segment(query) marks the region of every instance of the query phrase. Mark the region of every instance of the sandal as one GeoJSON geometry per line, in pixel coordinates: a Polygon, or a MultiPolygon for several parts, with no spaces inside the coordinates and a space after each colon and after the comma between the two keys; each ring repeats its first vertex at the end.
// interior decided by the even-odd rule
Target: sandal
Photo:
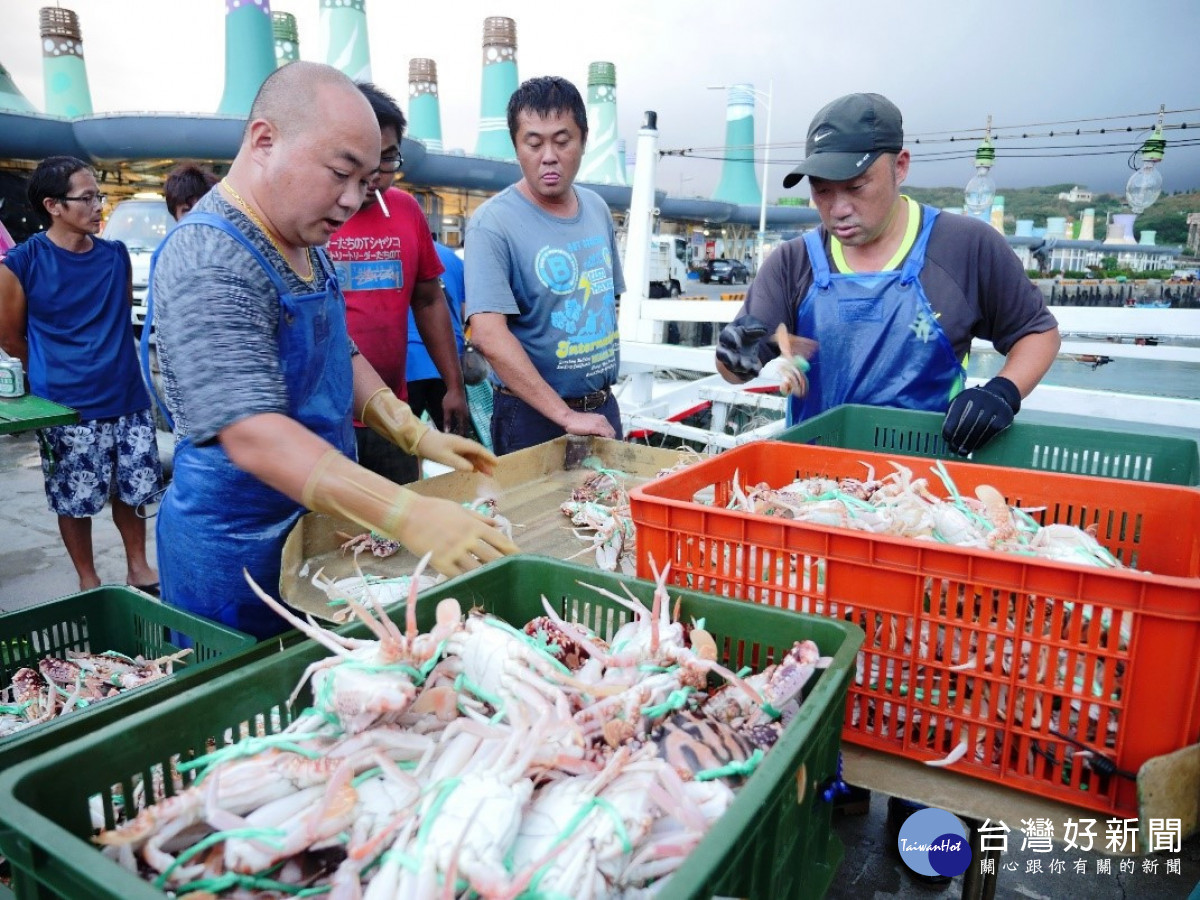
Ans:
{"type": "Polygon", "coordinates": [[[155,582],[155,583],[142,585],[132,584],[128,584],[128,586],[148,594],[156,598],[160,598],[160,586],[159,582],[155,582]]]}

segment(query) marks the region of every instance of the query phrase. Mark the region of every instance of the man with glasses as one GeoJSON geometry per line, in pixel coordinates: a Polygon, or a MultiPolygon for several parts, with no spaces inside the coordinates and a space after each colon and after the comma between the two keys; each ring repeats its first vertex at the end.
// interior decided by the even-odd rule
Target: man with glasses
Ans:
{"type": "MultiPolygon", "coordinates": [[[[465,435],[468,421],[467,403],[450,312],[439,278],[443,271],[422,209],[413,197],[391,185],[403,161],[399,148],[407,121],[393,98],[369,82],[358,86],[375,113],[381,132],[381,162],[362,207],[330,239],[328,249],[346,299],[348,329],[356,346],[397,396],[407,401],[406,365],[409,311],[446,387],[443,409],[447,431],[465,435]]],[[[360,464],[400,484],[419,479],[419,460],[357,422],[355,433],[360,464]]]]}
{"type": "Polygon", "coordinates": [[[157,593],[158,575],[145,556],[145,522],[135,511],[158,491],[162,475],[147,393],[138,368],[131,323],[132,286],[130,256],[123,244],[98,238],[105,199],[88,164],[72,157],[55,155],[41,162],[30,177],[27,192],[32,208],[48,228],[11,250],[0,265],[0,347],[26,365],[31,393],[78,410],[79,424],[45,428],[38,432],[45,486],[50,509],[57,514],[61,536],[83,590],[99,586],[92,545],[92,520],[111,498],[113,520],[125,545],[127,583],[157,593]]]}

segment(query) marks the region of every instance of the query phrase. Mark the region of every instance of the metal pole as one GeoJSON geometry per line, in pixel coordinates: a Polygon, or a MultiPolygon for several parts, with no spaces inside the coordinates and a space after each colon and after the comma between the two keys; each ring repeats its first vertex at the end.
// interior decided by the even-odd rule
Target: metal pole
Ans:
{"type": "Polygon", "coordinates": [[[759,224],[757,262],[755,274],[760,270],[764,259],[764,246],[767,193],[767,186],[772,110],[773,78],[769,83],[768,91],[766,97],[766,108],[767,112],[761,193],[760,218],[759,224]]]}
{"type": "Polygon", "coordinates": [[[631,203],[626,222],[626,245],[623,266],[626,290],[619,303],[618,314],[619,331],[623,339],[644,342],[656,342],[663,326],[651,319],[643,319],[642,303],[648,300],[650,242],[655,211],[655,191],[658,144],[657,113],[653,111],[646,111],[642,128],[638,131],[635,168],[631,196],[631,203]]]}

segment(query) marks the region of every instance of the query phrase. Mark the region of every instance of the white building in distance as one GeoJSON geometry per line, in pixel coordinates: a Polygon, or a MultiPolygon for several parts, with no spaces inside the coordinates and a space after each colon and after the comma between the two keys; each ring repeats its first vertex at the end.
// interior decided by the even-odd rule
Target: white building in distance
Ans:
{"type": "Polygon", "coordinates": [[[1094,193],[1078,186],[1073,186],[1069,192],[1061,192],[1056,196],[1060,200],[1064,200],[1070,203],[1088,203],[1092,201],[1094,193]]]}

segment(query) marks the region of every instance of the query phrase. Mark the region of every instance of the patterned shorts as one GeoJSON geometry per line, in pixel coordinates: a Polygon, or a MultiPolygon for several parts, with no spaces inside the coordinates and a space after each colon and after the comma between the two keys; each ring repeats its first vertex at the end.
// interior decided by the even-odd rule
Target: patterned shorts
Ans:
{"type": "Polygon", "coordinates": [[[76,425],[57,426],[38,430],[38,437],[46,492],[50,510],[58,515],[76,518],[95,516],[102,510],[109,498],[115,496],[129,506],[136,507],[150,500],[158,489],[162,479],[153,419],[148,409],[116,418],[82,421],[76,425]]]}

